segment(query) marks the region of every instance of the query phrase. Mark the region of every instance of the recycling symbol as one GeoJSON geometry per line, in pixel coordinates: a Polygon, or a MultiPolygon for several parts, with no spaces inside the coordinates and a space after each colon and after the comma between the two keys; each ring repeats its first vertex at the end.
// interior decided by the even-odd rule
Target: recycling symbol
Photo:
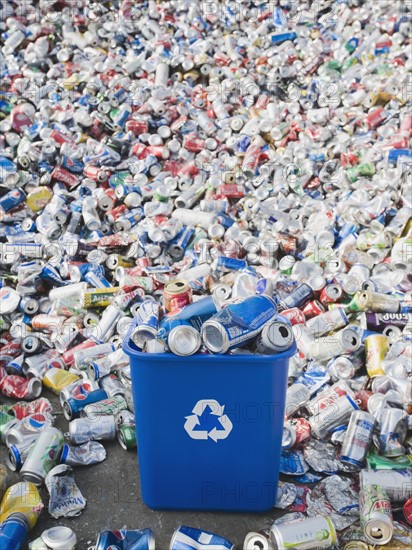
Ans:
{"type": "Polygon", "coordinates": [[[224,412],[225,407],[220,405],[217,401],[211,399],[199,400],[192,411],[192,415],[185,417],[186,421],[184,427],[186,431],[192,439],[203,440],[211,439],[216,442],[227,438],[233,429],[233,425],[230,419],[224,412]]]}

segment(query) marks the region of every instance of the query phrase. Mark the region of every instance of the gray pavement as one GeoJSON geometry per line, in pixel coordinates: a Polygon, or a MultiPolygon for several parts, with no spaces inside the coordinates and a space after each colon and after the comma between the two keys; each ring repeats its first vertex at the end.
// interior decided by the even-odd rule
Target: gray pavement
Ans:
{"type": "MultiPolygon", "coordinates": [[[[46,487],[40,489],[46,509],[41,516],[36,527],[31,533],[30,540],[34,540],[43,530],[56,525],[67,525],[76,532],[78,539],[78,550],[86,550],[95,544],[98,532],[108,529],[120,529],[124,527],[131,529],[151,528],[154,533],[156,541],[156,550],[168,550],[171,537],[175,529],[182,524],[211,531],[226,538],[241,548],[246,533],[267,528],[274,519],[280,515],[278,510],[265,514],[213,513],[173,511],[155,511],[148,508],[141,500],[139,475],[136,451],[124,451],[117,442],[103,442],[107,451],[107,459],[100,464],[75,469],[75,478],[78,486],[87,500],[86,508],[79,517],[55,520],[47,512],[48,494],[46,487]]],[[[45,389],[42,395],[52,402],[57,417],[55,425],[65,433],[69,424],[62,414],[58,398],[45,389]]],[[[9,473],[8,485],[21,480],[17,474],[9,473]]],[[[5,447],[1,445],[2,463],[4,458],[5,447]]]]}

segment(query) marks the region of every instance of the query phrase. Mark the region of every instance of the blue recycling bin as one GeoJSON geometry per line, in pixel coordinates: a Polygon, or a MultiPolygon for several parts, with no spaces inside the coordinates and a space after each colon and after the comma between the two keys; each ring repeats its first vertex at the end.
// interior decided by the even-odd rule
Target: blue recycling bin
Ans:
{"type": "Polygon", "coordinates": [[[138,454],[143,502],[152,509],[214,510],[260,512],[271,510],[276,500],[289,360],[296,351],[295,345],[288,351],[275,355],[215,355],[199,354],[183,358],[170,354],[143,354],[129,338],[133,327],[123,343],[123,350],[130,356],[133,395],[135,410],[138,454]]]}

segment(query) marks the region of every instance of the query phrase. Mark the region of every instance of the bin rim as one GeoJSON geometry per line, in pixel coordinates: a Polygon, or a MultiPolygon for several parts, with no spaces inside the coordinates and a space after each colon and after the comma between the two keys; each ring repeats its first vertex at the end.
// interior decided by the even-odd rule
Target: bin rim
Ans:
{"type": "Polygon", "coordinates": [[[255,362],[265,363],[276,360],[280,361],[291,358],[297,351],[297,346],[294,340],[292,347],[285,351],[277,354],[270,354],[266,355],[253,353],[236,355],[222,354],[201,354],[197,353],[189,356],[180,356],[169,352],[163,353],[150,353],[142,352],[131,340],[131,334],[137,323],[134,321],[131,325],[123,341],[122,346],[123,351],[130,357],[143,359],[147,361],[157,362],[161,361],[172,362],[180,362],[184,361],[188,362],[194,360],[204,362],[211,362],[214,360],[224,360],[228,362],[244,362],[253,360],[255,362]]]}

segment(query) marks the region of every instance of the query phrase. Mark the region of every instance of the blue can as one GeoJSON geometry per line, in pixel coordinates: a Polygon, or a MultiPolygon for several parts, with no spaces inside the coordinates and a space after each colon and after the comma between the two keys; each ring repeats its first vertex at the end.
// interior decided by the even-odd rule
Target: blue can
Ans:
{"type": "Polygon", "coordinates": [[[280,44],[286,41],[292,41],[296,39],[298,35],[294,32],[288,32],[286,33],[281,33],[274,35],[271,36],[271,40],[272,44],[280,44]]]}
{"type": "Polygon", "coordinates": [[[402,157],[412,158],[412,149],[393,149],[388,152],[388,162],[392,164],[396,164],[399,158],[402,157]]]}
{"type": "Polygon", "coordinates": [[[173,535],[170,545],[170,550],[205,550],[209,549],[218,550],[233,550],[234,546],[230,541],[210,532],[186,526],[180,526],[173,535]]]}
{"type": "Polygon", "coordinates": [[[138,325],[132,336],[133,341],[139,348],[143,348],[144,345],[148,340],[153,339],[157,336],[159,321],[159,305],[155,302],[147,299],[140,307],[137,312],[136,319],[138,325]]]}
{"type": "Polygon", "coordinates": [[[172,240],[168,249],[168,253],[175,259],[182,257],[188,246],[195,234],[195,228],[185,226],[175,239],[172,240]]]}
{"type": "Polygon", "coordinates": [[[184,307],[177,313],[169,314],[164,317],[160,323],[159,328],[159,334],[168,334],[176,325],[174,323],[177,321],[189,322],[193,327],[200,331],[203,323],[217,313],[217,308],[212,296],[208,296],[194,302],[184,307]]]}
{"type": "Polygon", "coordinates": [[[104,268],[100,265],[91,264],[93,265],[88,269],[84,275],[83,279],[88,283],[95,288],[108,288],[112,286],[110,282],[105,278],[104,273],[104,268]]]}
{"type": "Polygon", "coordinates": [[[84,163],[78,159],[73,159],[66,156],[63,156],[61,162],[61,166],[71,172],[77,174],[82,174],[83,172],[84,167],[84,163]]]}
{"type": "Polygon", "coordinates": [[[21,189],[14,189],[3,195],[0,199],[0,212],[7,212],[11,210],[24,202],[26,197],[25,192],[21,189]]]}
{"type": "Polygon", "coordinates": [[[0,546],[1,550],[19,550],[25,547],[29,531],[29,522],[24,513],[12,513],[5,521],[0,524],[0,546]]]}
{"type": "Polygon", "coordinates": [[[95,403],[103,400],[109,397],[108,393],[102,389],[98,389],[93,391],[85,393],[80,394],[75,397],[71,397],[63,403],[63,412],[67,420],[71,420],[79,417],[82,410],[89,404],[95,403]]]}
{"type": "Polygon", "coordinates": [[[311,287],[307,284],[303,283],[294,290],[284,299],[279,302],[280,306],[284,309],[289,309],[297,307],[300,308],[308,302],[313,296],[313,291],[311,287]]]}
{"type": "Polygon", "coordinates": [[[241,303],[228,305],[213,317],[204,323],[202,327],[202,339],[208,349],[213,353],[225,353],[229,350],[240,346],[250,341],[257,336],[265,324],[272,319],[277,313],[277,309],[276,302],[268,296],[264,295],[249,297],[241,303]]]}
{"type": "Polygon", "coordinates": [[[96,544],[95,550],[155,550],[155,541],[153,533],[150,529],[143,529],[141,530],[129,530],[107,531],[99,534],[96,544]]]}
{"type": "Polygon", "coordinates": [[[240,260],[240,259],[223,256],[219,256],[217,259],[215,268],[218,273],[224,273],[230,271],[240,271],[247,268],[247,262],[244,260],[240,260]]]}

